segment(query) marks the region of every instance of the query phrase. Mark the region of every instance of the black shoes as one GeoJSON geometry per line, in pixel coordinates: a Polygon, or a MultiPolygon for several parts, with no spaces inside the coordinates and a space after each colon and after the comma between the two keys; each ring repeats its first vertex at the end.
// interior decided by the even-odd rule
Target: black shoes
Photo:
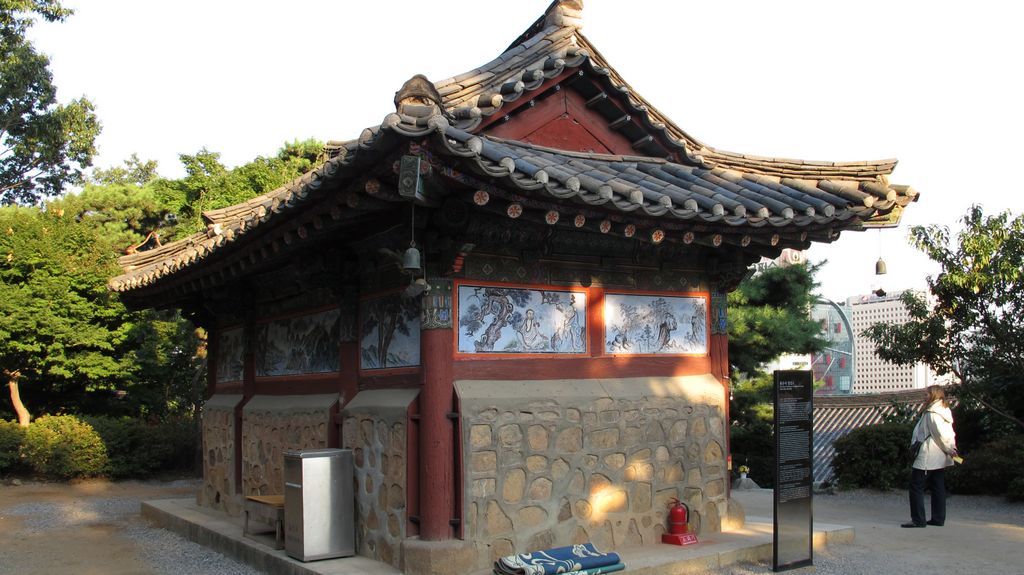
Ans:
{"type": "Polygon", "coordinates": [[[927,525],[938,526],[943,526],[945,522],[940,522],[933,520],[929,520],[928,522],[927,520],[927,525]]]}
{"type": "Polygon", "coordinates": [[[902,529],[903,528],[925,528],[927,525],[923,523],[917,523],[909,522],[911,523],[907,523],[901,524],[902,529]]]}

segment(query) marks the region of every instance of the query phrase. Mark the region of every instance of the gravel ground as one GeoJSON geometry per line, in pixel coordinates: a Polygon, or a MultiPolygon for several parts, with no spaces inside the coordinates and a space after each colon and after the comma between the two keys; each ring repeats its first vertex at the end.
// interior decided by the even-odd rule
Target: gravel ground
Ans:
{"type": "MultiPolygon", "coordinates": [[[[73,572],[78,574],[231,575],[259,575],[258,571],[198,545],[168,531],[151,527],[139,514],[141,500],[189,496],[199,487],[196,479],[170,482],[97,482],[82,485],[32,484],[0,487],[0,573],[27,575],[73,572]]],[[[909,519],[905,492],[852,491],[814,497],[815,522],[853,525],[857,541],[815,553],[814,566],[788,571],[793,574],[884,574],[991,573],[1024,575],[1024,504],[1012,504],[999,497],[951,496],[945,528],[901,529],[899,524],[909,519]]],[[[749,517],[771,517],[772,504],[771,490],[733,491],[749,517]]],[[[744,564],[713,572],[728,575],[771,574],[771,564],[744,564]]]]}
{"type": "MultiPolygon", "coordinates": [[[[27,483],[21,486],[2,486],[6,496],[15,496],[23,502],[0,508],[0,514],[5,530],[0,548],[0,573],[52,573],[66,565],[83,566],[79,573],[143,573],[157,575],[259,575],[259,571],[189,541],[169,531],[150,527],[140,514],[140,501],[176,495],[198,489],[198,481],[189,479],[170,482],[121,482],[108,485],[125,494],[110,496],[111,489],[87,489],[85,493],[69,493],[59,496],[60,485],[27,483]],[[61,543],[97,531],[101,531],[101,546],[87,544],[80,547],[64,547],[61,543]]],[[[99,486],[104,484],[97,482],[90,485],[99,486]]]]}

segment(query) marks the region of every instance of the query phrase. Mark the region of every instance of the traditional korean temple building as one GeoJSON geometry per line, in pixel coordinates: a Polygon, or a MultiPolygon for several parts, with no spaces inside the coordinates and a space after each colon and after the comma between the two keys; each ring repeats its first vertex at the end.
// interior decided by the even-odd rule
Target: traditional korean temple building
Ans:
{"type": "Polygon", "coordinates": [[[130,307],[178,308],[210,333],[208,398],[203,417],[204,480],[199,503],[237,515],[244,496],[283,493],[283,450],[340,446],[355,450],[358,552],[413,573],[471,571],[507,554],[590,540],[603,549],[660,542],[669,498],[687,502],[695,529],[717,532],[728,513],[728,370],[725,297],[759,258],[835,239],[918,199],[910,187],[888,183],[895,160],[845,163],[774,159],[716,150],[686,133],[627,84],[582,33],[582,1],[558,0],[504,52],[480,67],[438,82],[416,75],[395,94],[395,111],[354,140],[329,144],[325,163],[294,182],[238,205],[205,213],[207,231],[122,258],[124,273],[109,283],[130,307]]]}

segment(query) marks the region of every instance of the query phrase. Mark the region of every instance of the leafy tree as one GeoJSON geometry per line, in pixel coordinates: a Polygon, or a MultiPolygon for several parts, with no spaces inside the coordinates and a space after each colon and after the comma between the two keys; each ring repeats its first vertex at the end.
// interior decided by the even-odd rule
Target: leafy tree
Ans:
{"type": "Polygon", "coordinates": [[[992,216],[985,216],[980,206],[972,206],[962,219],[963,227],[954,240],[947,227],[935,225],[911,228],[911,243],[941,266],[941,273],[926,279],[935,301],[932,309],[922,298],[906,292],[903,299],[912,319],[903,325],[876,324],[864,332],[876,345],[878,356],[899,366],[924,361],[940,375],[952,374],[959,383],[959,392],[962,401],[979,404],[1017,427],[1024,427],[1024,390],[1019,379],[1020,367],[1024,362],[1024,231],[1024,217],[1005,212],[992,216]]]}
{"type": "Polygon", "coordinates": [[[273,157],[258,157],[252,161],[232,169],[226,168],[220,161],[220,154],[203,148],[195,154],[183,154],[179,156],[186,171],[186,177],[180,180],[157,180],[154,185],[158,201],[170,209],[179,218],[178,235],[179,239],[202,229],[206,226],[201,217],[203,212],[234,205],[260,194],[268,192],[300,176],[315,167],[320,160],[321,143],[314,140],[288,142],[273,157]]]}
{"type": "Polygon", "coordinates": [[[157,162],[153,160],[141,161],[137,154],[133,153],[124,163],[124,167],[114,167],[107,169],[95,168],[90,179],[95,184],[115,185],[119,184],[123,185],[132,184],[139,186],[144,186],[158,177],[157,170],[157,162]]]}
{"type": "Polygon", "coordinates": [[[793,265],[785,267],[771,267],[743,281],[736,290],[728,295],[728,312],[729,360],[735,372],[751,375],[757,374],[764,364],[785,353],[810,353],[822,349],[824,343],[820,338],[818,324],[810,318],[809,311],[816,298],[811,292],[817,285],[813,278],[819,266],[793,265]]]}
{"type": "Polygon", "coordinates": [[[81,183],[82,169],[89,166],[95,153],[94,140],[101,129],[91,102],[83,97],[63,105],[58,103],[47,56],[38,53],[24,35],[37,15],[50,22],[61,21],[72,13],[54,0],[4,0],[0,6],[0,100],[0,205],[37,203],[42,197],[57,195],[68,184],[81,183]]]}
{"type": "Polygon", "coordinates": [[[160,310],[143,310],[134,315],[131,329],[128,335],[127,359],[135,369],[132,380],[126,388],[128,413],[155,417],[162,419],[168,416],[187,416],[197,421],[203,400],[202,393],[205,388],[206,360],[206,334],[204,330],[195,328],[176,311],[160,310]]]}
{"type": "Polygon", "coordinates": [[[139,244],[150,232],[157,231],[163,236],[173,236],[173,225],[176,220],[168,215],[172,210],[161,202],[156,186],[155,161],[141,162],[134,156],[125,163],[127,168],[112,168],[108,170],[96,170],[100,177],[95,176],[79,193],[68,194],[47,204],[47,211],[65,216],[90,227],[96,228],[112,253],[124,253],[127,247],[139,244]]]}
{"type": "Polygon", "coordinates": [[[6,377],[12,404],[21,424],[28,425],[29,413],[21,401],[19,384],[24,381],[37,398],[49,397],[49,408],[59,408],[93,392],[113,389],[123,381],[127,368],[114,352],[126,335],[125,310],[106,288],[106,280],[117,270],[114,258],[96,230],[54,213],[36,208],[10,206],[0,208],[0,323],[0,368],[6,377]]]}

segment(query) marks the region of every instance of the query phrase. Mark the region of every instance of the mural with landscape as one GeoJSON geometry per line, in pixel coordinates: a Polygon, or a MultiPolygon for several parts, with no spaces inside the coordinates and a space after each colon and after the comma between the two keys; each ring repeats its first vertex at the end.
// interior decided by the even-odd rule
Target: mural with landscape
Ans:
{"type": "Polygon", "coordinates": [[[264,377],[337,372],[340,368],[339,348],[340,344],[341,314],[339,308],[322,312],[277,320],[257,325],[255,359],[257,377],[264,377]]]}
{"type": "Polygon", "coordinates": [[[419,366],[420,362],[420,307],[418,298],[404,298],[401,293],[395,293],[386,296],[364,300],[360,303],[360,369],[380,369],[419,366]]]}
{"type": "Polygon", "coordinates": [[[242,327],[226,330],[220,333],[218,342],[216,368],[216,378],[218,383],[235,382],[242,381],[244,374],[244,331],[242,327]]]}
{"type": "Polygon", "coordinates": [[[525,353],[578,354],[586,352],[586,294],[582,292],[559,291],[490,286],[459,285],[458,294],[459,332],[458,339],[458,353],[525,353]]]}
{"type": "Polygon", "coordinates": [[[682,297],[612,294],[605,294],[605,352],[611,354],[698,354],[707,353],[707,300],[703,297],[682,297]]]}

